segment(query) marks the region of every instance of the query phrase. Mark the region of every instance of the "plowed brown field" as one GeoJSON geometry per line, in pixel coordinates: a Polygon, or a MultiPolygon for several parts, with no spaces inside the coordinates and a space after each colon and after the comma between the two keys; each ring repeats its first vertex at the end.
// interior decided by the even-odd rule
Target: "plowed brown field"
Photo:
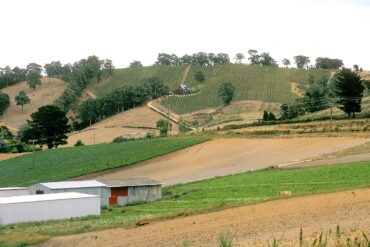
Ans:
{"type": "Polygon", "coordinates": [[[237,138],[223,139],[217,139],[163,156],[123,168],[103,172],[89,175],[81,178],[98,178],[103,179],[122,178],[149,177],[160,181],[167,185],[199,180],[216,176],[221,176],[248,171],[256,170],[305,160],[362,144],[370,140],[365,138],[339,137],[304,137],[300,138],[252,139],[237,138]]]}

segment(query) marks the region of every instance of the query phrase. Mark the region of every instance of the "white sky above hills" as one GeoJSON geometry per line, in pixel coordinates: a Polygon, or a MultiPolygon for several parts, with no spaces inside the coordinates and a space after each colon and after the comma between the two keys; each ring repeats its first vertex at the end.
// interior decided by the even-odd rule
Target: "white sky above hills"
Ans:
{"type": "Polygon", "coordinates": [[[342,59],[348,68],[356,63],[370,71],[370,0],[222,0],[189,0],[185,1],[167,0],[139,0],[131,1],[109,0],[1,0],[0,5],[1,12],[0,19],[2,33],[0,37],[0,67],[7,65],[24,67],[31,62],[42,64],[58,59],[63,63],[73,62],[91,55],[112,59],[115,67],[127,67],[132,60],[140,60],[145,65],[153,65],[159,52],[174,53],[180,56],[186,53],[190,54],[200,51],[219,53],[228,53],[232,59],[238,51],[247,56],[248,49],[255,49],[261,52],[268,52],[281,64],[282,58],[289,58],[293,63],[293,57],[300,54],[309,56],[312,64],[318,56],[342,59]]]}

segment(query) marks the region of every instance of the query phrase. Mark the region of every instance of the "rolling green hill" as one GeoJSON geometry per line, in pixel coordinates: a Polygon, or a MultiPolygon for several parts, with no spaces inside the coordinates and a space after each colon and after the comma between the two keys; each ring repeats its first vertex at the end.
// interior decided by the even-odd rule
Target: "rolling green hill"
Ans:
{"type": "MultiPolygon", "coordinates": [[[[219,82],[228,81],[232,82],[236,89],[234,100],[259,100],[269,102],[289,103],[297,96],[291,91],[292,81],[303,87],[308,84],[308,75],[312,74],[317,78],[325,74],[329,76],[329,71],[325,70],[304,70],[269,67],[263,67],[254,65],[234,64],[227,65],[209,66],[192,66],[185,82],[188,87],[193,87],[198,84],[194,78],[194,74],[200,70],[205,74],[206,80],[199,85],[201,89],[199,94],[185,97],[169,97],[161,101],[162,105],[166,106],[170,105],[172,110],[180,114],[186,113],[210,107],[222,106],[222,101],[218,98],[217,93],[219,82]]],[[[134,68],[116,69],[110,81],[103,86],[95,89],[97,95],[100,97],[115,89],[125,85],[134,85],[140,82],[144,78],[152,76],[158,76],[173,90],[177,89],[187,66],[174,67],[166,66],[155,66],[140,68],[134,68]]]]}

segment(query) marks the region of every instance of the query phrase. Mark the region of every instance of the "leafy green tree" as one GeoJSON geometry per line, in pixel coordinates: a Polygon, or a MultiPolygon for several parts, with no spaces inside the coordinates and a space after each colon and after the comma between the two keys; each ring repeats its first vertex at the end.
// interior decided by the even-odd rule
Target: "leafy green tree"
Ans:
{"type": "Polygon", "coordinates": [[[147,91],[147,92],[152,99],[156,99],[157,98],[168,94],[169,92],[169,87],[163,83],[163,82],[159,77],[155,76],[149,78],[145,78],[142,82],[142,84],[147,91]]]}
{"type": "Polygon", "coordinates": [[[258,51],[253,49],[249,49],[251,50],[248,50],[249,57],[248,59],[251,63],[252,64],[259,64],[260,55],[258,55],[258,51]]]}
{"type": "Polygon", "coordinates": [[[286,66],[287,69],[290,64],[291,64],[289,59],[286,58],[282,60],[283,65],[286,66]]]}
{"type": "Polygon", "coordinates": [[[23,112],[23,108],[25,104],[29,104],[30,103],[30,99],[29,98],[25,92],[26,91],[21,90],[15,98],[16,104],[17,105],[21,105],[22,109],[23,112]]]}
{"type": "Polygon", "coordinates": [[[241,53],[238,53],[236,54],[234,60],[235,58],[236,63],[241,64],[243,59],[246,57],[241,53]]]}
{"type": "Polygon", "coordinates": [[[355,64],[354,63],[353,67],[357,73],[359,70],[359,65],[355,64]]]}
{"type": "Polygon", "coordinates": [[[30,88],[35,89],[37,85],[40,85],[42,76],[41,74],[42,70],[42,67],[39,65],[35,63],[31,63],[27,65],[27,73],[26,78],[28,85],[29,83],[30,88]]]}
{"type": "Polygon", "coordinates": [[[266,111],[263,112],[263,118],[262,116],[263,121],[268,121],[269,119],[268,112],[266,111]]]}
{"type": "Polygon", "coordinates": [[[38,144],[42,145],[46,144],[49,149],[54,147],[56,148],[60,145],[67,143],[67,134],[70,130],[70,126],[67,124],[68,120],[66,116],[66,113],[56,106],[52,105],[47,105],[41,107],[35,112],[31,114],[31,121],[28,120],[28,123],[33,131],[36,137],[38,144]]]}
{"type": "Polygon", "coordinates": [[[310,61],[309,57],[301,55],[298,55],[294,57],[295,63],[298,69],[303,69],[309,65],[310,61]]]}
{"type": "Polygon", "coordinates": [[[140,68],[143,67],[142,63],[140,61],[134,60],[134,61],[130,63],[130,67],[136,67],[140,68]]]}
{"type": "Polygon", "coordinates": [[[192,64],[196,66],[202,66],[209,65],[210,63],[208,56],[208,54],[204,52],[199,52],[194,54],[193,53],[191,60],[192,64]]]}
{"type": "Polygon", "coordinates": [[[269,112],[268,115],[268,120],[271,121],[276,121],[276,117],[274,113],[273,112],[269,112]]]}
{"type": "Polygon", "coordinates": [[[156,122],[156,127],[160,130],[160,134],[161,136],[165,136],[167,135],[169,130],[171,130],[172,125],[171,124],[168,120],[161,119],[156,122]]]}
{"type": "Polygon", "coordinates": [[[216,55],[215,55],[213,59],[213,64],[218,65],[228,64],[230,63],[230,59],[228,54],[224,53],[220,53],[216,55]]]}
{"type": "Polygon", "coordinates": [[[361,77],[355,72],[353,72],[349,69],[344,68],[336,74],[334,78],[335,78],[333,84],[335,96],[339,98],[337,102],[338,108],[348,114],[348,117],[352,116],[355,117],[355,112],[361,112],[361,103],[365,87],[362,82],[361,77]]]}
{"type": "Polygon", "coordinates": [[[192,63],[192,58],[193,60],[192,56],[191,56],[187,54],[186,54],[180,58],[180,64],[182,64],[191,65],[192,63]]]}
{"type": "Polygon", "coordinates": [[[343,66],[343,61],[339,59],[335,59],[319,57],[316,60],[316,65],[315,63],[316,68],[321,69],[338,69],[343,66]]]}
{"type": "Polygon", "coordinates": [[[329,93],[328,80],[329,80],[328,76],[324,75],[319,80],[315,80],[314,76],[310,73],[308,81],[309,81],[309,87],[305,93],[303,98],[302,101],[303,105],[301,106],[305,108],[304,112],[314,112],[325,109],[329,107],[329,99],[328,101],[329,93]]]}
{"type": "Polygon", "coordinates": [[[155,64],[161,66],[175,66],[179,64],[180,63],[180,59],[174,54],[159,53],[157,59],[157,60],[155,64]]]}
{"type": "Polygon", "coordinates": [[[79,118],[84,122],[87,123],[91,126],[91,124],[96,122],[99,120],[101,112],[101,108],[100,101],[92,99],[88,99],[87,101],[83,102],[79,108],[78,109],[79,118]]]}
{"type": "Polygon", "coordinates": [[[234,96],[235,92],[235,88],[232,84],[231,82],[222,82],[218,90],[218,95],[222,100],[225,105],[229,105],[232,100],[234,96]]]}
{"type": "Polygon", "coordinates": [[[63,69],[62,65],[60,61],[52,61],[51,63],[43,65],[48,77],[49,83],[50,85],[50,78],[53,77],[57,76],[62,74],[63,70],[63,69]]]}
{"type": "Polygon", "coordinates": [[[272,58],[268,52],[263,52],[259,57],[259,64],[263,66],[277,66],[277,64],[275,60],[275,59],[272,58]]]}
{"type": "Polygon", "coordinates": [[[205,74],[201,71],[197,71],[195,75],[194,74],[194,79],[200,83],[204,81],[205,79],[205,74]]]}
{"type": "Polygon", "coordinates": [[[280,108],[281,119],[284,120],[288,119],[289,117],[289,105],[287,104],[282,104],[280,108]]]}
{"type": "Polygon", "coordinates": [[[0,92],[0,114],[2,117],[8,107],[10,106],[10,100],[9,95],[3,92],[0,92]]]}

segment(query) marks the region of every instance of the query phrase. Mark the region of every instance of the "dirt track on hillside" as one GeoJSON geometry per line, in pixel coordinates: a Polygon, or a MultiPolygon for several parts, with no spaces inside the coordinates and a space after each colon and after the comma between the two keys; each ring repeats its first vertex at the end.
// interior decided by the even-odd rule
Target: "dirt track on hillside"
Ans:
{"type": "MultiPolygon", "coordinates": [[[[127,136],[144,135],[144,137],[147,133],[151,133],[153,132],[158,134],[158,130],[152,129],[156,127],[156,122],[160,119],[166,118],[145,106],[143,106],[120,113],[113,116],[97,123],[88,128],[81,132],[70,135],[68,139],[68,146],[73,146],[77,140],[82,140],[83,143],[88,145],[102,143],[107,143],[112,141],[116,137],[126,134],[127,136]]],[[[174,124],[172,129],[173,133],[178,133],[178,125],[174,124]]]]}
{"type": "Polygon", "coordinates": [[[328,137],[306,138],[258,139],[231,138],[229,139],[217,139],[166,155],[143,162],[131,166],[89,175],[80,178],[84,179],[97,178],[101,179],[147,177],[159,180],[166,185],[187,182],[217,176],[221,176],[248,171],[257,170],[272,166],[290,163],[310,159],[318,156],[365,143],[370,140],[365,138],[339,137],[328,137]]]}
{"type": "Polygon", "coordinates": [[[41,79],[42,84],[37,86],[35,90],[31,89],[26,82],[22,82],[3,89],[1,90],[8,94],[11,102],[9,108],[5,111],[4,125],[9,126],[13,130],[19,129],[20,126],[23,125],[33,112],[34,112],[40,107],[44,105],[51,104],[63,93],[66,87],[66,83],[62,80],[51,78],[50,85],[47,77],[41,79]],[[15,100],[15,96],[22,90],[24,90],[30,99],[31,103],[24,106],[23,112],[21,107],[16,105],[15,100]]]}
{"type": "Polygon", "coordinates": [[[294,198],[283,200],[272,201],[215,212],[163,221],[132,229],[115,229],[56,238],[49,240],[41,246],[53,246],[84,247],[107,246],[114,247],[123,246],[127,247],[134,246],[144,247],[148,246],[182,246],[183,240],[188,240],[192,246],[217,246],[217,239],[219,234],[229,232],[234,236],[234,246],[254,246],[262,244],[267,247],[267,241],[271,241],[274,237],[278,239],[282,237],[290,239],[298,239],[300,228],[302,228],[305,236],[311,235],[315,232],[326,231],[330,229],[334,231],[337,225],[342,228],[370,228],[370,188],[358,190],[294,198]]]}

